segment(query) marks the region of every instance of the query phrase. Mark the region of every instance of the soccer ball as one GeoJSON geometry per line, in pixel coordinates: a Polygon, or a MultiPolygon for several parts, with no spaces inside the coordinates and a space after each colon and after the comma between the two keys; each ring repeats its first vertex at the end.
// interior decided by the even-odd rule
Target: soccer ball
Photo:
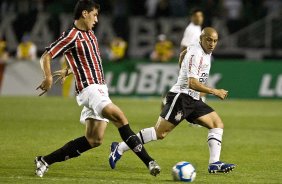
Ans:
{"type": "Polygon", "coordinates": [[[195,180],[196,176],[196,171],[194,167],[191,163],[184,161],[180,162],[178,162],[172,169],[172,174],[173,178],[175,181],[192,182],[195,180]]]}

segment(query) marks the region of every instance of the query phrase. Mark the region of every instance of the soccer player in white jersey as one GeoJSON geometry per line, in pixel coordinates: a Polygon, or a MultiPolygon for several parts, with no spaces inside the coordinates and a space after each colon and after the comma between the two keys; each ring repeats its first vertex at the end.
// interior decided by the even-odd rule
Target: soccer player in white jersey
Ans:
{"type": "MultiPolygon", "coordinates": [[[[191,21],[184,31],[184,33],[183,37],[181,41],[181,51],[186,50],[189,45],[191,45],[199,43],[200,39],[201,31],[204,20],[204,15],[202,10],[200,9],[193,9],[191,12],[191,21]]],[[[206,95],[205,93],[201,93],[201,98],[203,101],[204,103],[206,100],[206,95]]],[[[200,125],[196,125],[196,126],[201,127],[200,125]]]]}
{"type": "MultiPolygon", "coordinates": [[[[217,113],[200,99],[200,92],[214,95],[223,100],[227,97],[228,91],[221,89],[214,89],[206,86],[205,84],[208,78],[211,65],[211,54],[217,45],[218,37],[217,31],[211,27],[203,28],[200,38],[200,42],[198,44],[189,46],[185,52],[184,50],[180,56],[180,68],[178,80],[175,85],[171,88],[166,97],[166,103],[160,115],[155,127],[147,128],[140,131],[137,135],[139,137],[143,144],[156,140],[163,139],[181,122],[185,119],[191,123],[202,125],[208,129],[208,135],[207,139],[210,155],[209,160],[208,171],[211,173],[221,172],[226,173],[234,169],[236,165],[225,163],[220,160],[221,144],[224,125],[221,119],[217,113]]],[[[123,142],[120,143],[114,142],[111,145],[111,152],[109,158],[109,162],[112,169],[114,169],[118,160],[119,160],[125,151],[129,150],[128,146],[123,142]]]]}
{"type": "Polygon", "coordinates": [[[66,75],[70,72],[74,74],[77,94],[77,103],[83,107],[80,119],[86,128],[85,135],[70,141],[60,148],[44,156],[37,156],[35,159],[35,172],[40,178],[48,171],[48,167],[58,162],[65,161],[79,156],[83,153],[91,149],[101,145],[107,125],[110,120],[117,127],[121,137],[134,152],[143,162],[148,168],[151,174],[155,176],[160,173],[160,168],[154,159],[149,156],[140,140],[131,129],[126,117],[119,107],[114,104],[109,97],[108,90],[105,79],[100,54],[98,42],[93,30],[92,29],[98,22],[99,4],[91,0],[79,0],[75,6],[74,17],[74,22],[71,28],[63,32],[62,36],[48,47],[42,56],[40,61],[44,76],[42,83],[37,89],[43,90],[42,94],[46,92],[51,88],[53,81],[51,70],[51,60],[63,54],[67,61],[70,68],[63,73],[66,75]]]}
{"type": "Polygon", "coordinates": [[[184,31],[184,33],[183,37],[181,41],[181,51],[185,50],[189,45],[191,45],[199,43],[200,39],[201,31],[202,28],[201,27],[203,23],[204,19],[204,15],[201,9],[193,9],[191,13],[191,21],[184,31]]]}

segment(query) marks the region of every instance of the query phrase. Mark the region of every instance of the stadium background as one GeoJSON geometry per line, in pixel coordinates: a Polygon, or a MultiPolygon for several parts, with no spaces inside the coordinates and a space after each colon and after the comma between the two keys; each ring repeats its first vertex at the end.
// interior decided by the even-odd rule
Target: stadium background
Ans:
{"type": "MultiPolygon", "coordinates": [[[[214,53],[214,63],[210,83],[214,87],[225,87],[230,89],[230,98],[282,98],[282,78],[281,74],[282,68],[282,48],[281,44],[282,38],[281,1],[277,0],[263,1],[252,1],[216,0],[200,1],[170,0],[129,1],[125,0],[115,1],[100,1],[101,11],[99,18],[99,23],[94,30],[98,38],[106,72],[107,82],[117,89],[110,90],[112,95],[125,95],[154,96],[161,95],[166,92],[176,79],[177,75],[176,63],[182,36],[185,28],[189,22],[189,12],[196,7],[200,8],[204,11],[205,19],[203,27],[208,26],[213,26],[219,31],[220,39],[219,44],[214,53]],[[153,50],[159,34],[165,34],[174,46],[174,57],[167,64],[156,65],[150,61],[149,56],[153,50]],[[109,61],[108,52],[110,42],[117,37],[123,39],[127,45],[125,56],[117,61],[109,61]],[[145,69],[151,67],[151,72],[145,69]],[[248,80],[248,86],[244,82],[248,80]]],[[[17,47],[25,33],[29,35],[30,39],[37,47],[37,59],[43,52],[45,47],[60,36],[60,34],[72,24],[72,12],[75,1],[51,1],[37,0],[9,1],[3,0],[1,4],[0,38],[6,42],[6,49],[10,56],[6,62],[1,64],[1,95],[35,95],[34,87],[40,80],[41,71],[38,66],[38,59],[32,62],[19,60],[15,57],[17,47]]],[[[61,95],[62,88],[58,85],[47,95],[61,95]]],[[[53,62],[53,68],[58,70],[61,66],[60,62],[53,62]]],[[[69,87],[66,96],[70,95],[73,87],[69,87]]]]}
{"type": "MultiPolygon", "coordinates": [[[[176,161],[185,160],[190,161],[196,165],[198,172],[197,183],[282,183],[281,170],[281,151],[282,67],[282,0],[149,0],[145,1],[117,0],[100,0],[101,11],[95,32],[98,38],[109,89],[114,101],[122,108],[131,121],[132,127],[136,131],[153,125],[159,112],[160,98],[176,80],[178,68],[177,64],[180,42],[185,28],[189,22],[189,11],[196,7],[203,8],[205,15],[205,26],[214,26],[219,32],[220,38],[218,47],[215,51],[209,86],[229,89],[229,100],[222,102],[209,95],[207,102],[217,110],[224,120],[226,128],[223,157],[239,165],[238,170],[227,176],[209,176],[206,172],[206,162],[207,154],[205,129],[192,129],[184,123],[164,141],[151,144],[146,147],[157,158],[163,168],[163,175],[155,179],[148,176],[141,164],[137,166],[131,164],[137,162],[132,153],[120,163],[118,171],[109,171],[107,163],[108,146],[112,140],[119,140],[118,134],[114,127],[110,125],[104,142],[104,146],[78,159],[62,164],[55,165],[42,181],[33,176],[32,159],[39,153],[45,153],[62,145],[65,141],[81,134],[84,128],[77,123],[81,109],[75,103],[71,78],[63,89],[60,84],[54,85],[51,91],[44,98],[38,98],[35,89],[43,79],[39,64],[39,58],[46,46],[59,37],[62,31],[72,24],[72,11],[76,0],[1,0],[0,5],[0,40],[5,41],[8,60],[0,60],[0,129],[1,151],[6,154],[0,157],[0,183],[91,183],[95,181],[99,183],[171,183],[170,169],[176,161]],[[153,63],[149,56],[153,49],[159,34],[165,34],[174,45],[175,55],[168,63],[153,63]],[[16,56],[17,48],[25,33],[29,34],[31,40],[37,47],[37,57],[34,61],[18,59],[16,56]],[[123,38],[128,45],[124,58],[117,61],[111,61],[106,52],[112,39],[117,37],[123,38]],[[77,172],[77,168],[86,172],[77,172]],[[71,98],[60,98],[67,95],[71,98]]],[[[53,71],[62,68],[61,58],[57,58],[52,64],[53,71]]]]}

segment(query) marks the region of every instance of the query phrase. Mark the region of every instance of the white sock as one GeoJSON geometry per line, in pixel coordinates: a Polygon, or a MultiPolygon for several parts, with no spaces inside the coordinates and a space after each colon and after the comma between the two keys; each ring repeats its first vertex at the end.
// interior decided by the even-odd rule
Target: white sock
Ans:
{"type": "MultiPolygon", "coordinates": [[[[149,142],[157,140],[156,132],[154,127],[150,127],[152,128],[147,128],[143,129],[137,134],[136,134],[139,138],[141,140],[142,144],[145,144],[149,142]]],[[[125,142],[120,142],[122,143],[119,143],[118,149],[118,153],[122,155],[124,152],[130,150],[130,149],[125,142]]]]}
{"type": "Polygon", "coordinates": [[[208,143],[210,156],[209,161],[209,163],[213,163],[219,161],[220,157],[221,149],[221,144],[223,132],[223,129],[219,128],[212,128],[214,129],[210,129],[208,133],[208,143]]]}

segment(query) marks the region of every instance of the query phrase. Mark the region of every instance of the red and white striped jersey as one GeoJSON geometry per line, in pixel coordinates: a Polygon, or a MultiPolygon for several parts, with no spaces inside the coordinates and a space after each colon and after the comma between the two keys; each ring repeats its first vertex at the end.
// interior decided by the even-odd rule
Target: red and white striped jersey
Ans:
{"type": "Polygon", "coordinates": [[[68,63],[71,68],[75,78],[76,89],[77,93],[81,92],[83,89],[92,84],[106,84],[105,80],[102,65],[102,58],[101,60],[97,39],[92,30],[86,31],[80,30],[73,25],[73,27],[66,31],[62,33],[61,37],[50,45],[50,46],[46,48],[47,51],[51,56],[53,60],[56,57],[61,54],[65,54],[64,55],[68,63]]]}
{"type": "Polygon", "coordinates": [[[176,83],[170,90],[171,92],[178,93],[185,93],[189,95],[193,98],[197,100],[201,99],[200,98],[200,92],[194,90],[189,88],[189,77],[195,78],[199,80],[199,82],[203,83],[204,84],[206,83],[209,76],[209,73],[211,65],[211,54],[206,54],[199,43],[196,43],[198,44],[188,46],[187,48],[187,52],[182,62],[180,70],[178,79],[176,83]]]}

